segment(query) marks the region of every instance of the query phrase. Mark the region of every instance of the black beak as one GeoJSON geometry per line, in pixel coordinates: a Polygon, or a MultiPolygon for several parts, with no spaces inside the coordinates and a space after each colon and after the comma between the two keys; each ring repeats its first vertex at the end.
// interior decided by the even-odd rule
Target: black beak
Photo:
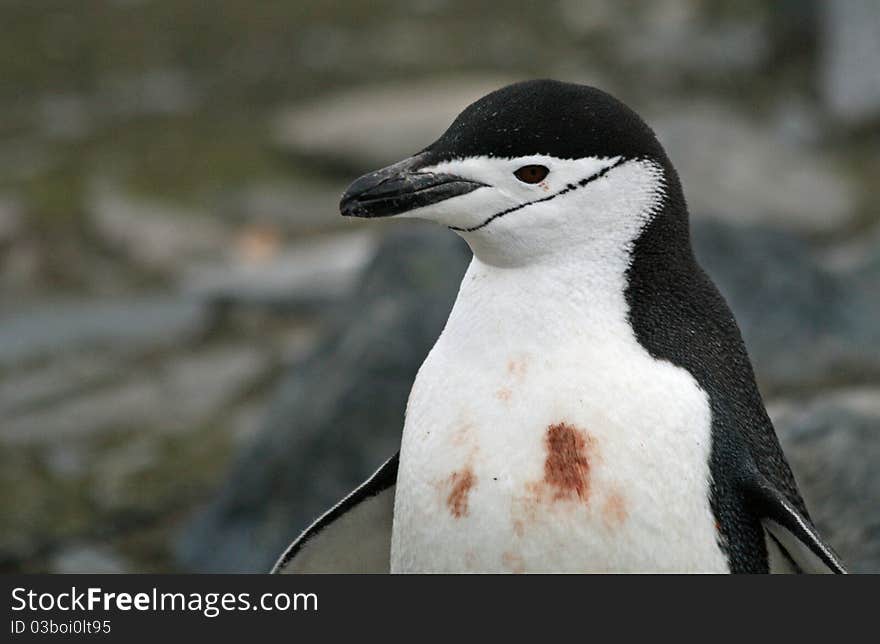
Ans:
{"type": "Polygon", "coordinates": [[[382,169],[367,174],[354,181],[345,192],[340,203],[341,215],[367,218],[392,216],[442,201],[450,198],[468,193],[486,185],[449,174],[422,172],[418,169],[430,165],[424,152],[382,169]]]}

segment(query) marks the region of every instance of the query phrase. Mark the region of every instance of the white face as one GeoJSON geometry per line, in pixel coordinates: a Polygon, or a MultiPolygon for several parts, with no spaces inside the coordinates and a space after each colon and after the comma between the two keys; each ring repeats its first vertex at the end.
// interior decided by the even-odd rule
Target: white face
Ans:
{"type": "Polygon", "coordinates": [[[519,265],[577,253],[602,252],[614,247],[625,250],[637,236],[659,205],[664,191],[663,171],[657,163],[641,160],[623,160],[619,157],[603,158],[561,159],[543,155],[512,158],[474,157],[452,160],[418,170],[424,172],[447,173],[487,185],[471,192],[397,215],[432,220],[456,230],[469,244],[476,255],[485,262],[502,265],[519,265]],[[515,173],[526,166],[542,166],[549,171],[542,180],[532,184],[517,177],[515,173]]]}

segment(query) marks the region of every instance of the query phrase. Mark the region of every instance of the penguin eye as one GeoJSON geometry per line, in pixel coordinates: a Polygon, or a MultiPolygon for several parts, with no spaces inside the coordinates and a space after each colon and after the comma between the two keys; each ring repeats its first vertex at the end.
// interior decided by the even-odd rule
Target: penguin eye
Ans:
{"type": "Polygon", "coordinates": [[[549,169],[547,167],[540,165],[528,165],[520,168],[514,172],[515,177],[524,183],[534,184],[538,183],[545,179],[549,173],[549,169]]]}

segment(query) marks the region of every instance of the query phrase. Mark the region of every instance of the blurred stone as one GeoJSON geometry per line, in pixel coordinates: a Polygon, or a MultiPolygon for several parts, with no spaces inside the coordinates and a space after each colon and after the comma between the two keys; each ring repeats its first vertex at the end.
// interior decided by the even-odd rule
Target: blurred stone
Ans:
{"type": "Polygon", "coordinates": [[[775,407],[774,420],[783,446],[818,529],[837,551],[852,572],[880,573],[880,515],[877,511],[877,503],[880,498],[880,404],[880,389],[860,389],[822,394],[809,402],[795,401],[775,407]]]}
{"type": "Polygon", "coordinates": [[[219,221],[204,214],[183,209],[167,203],[135,198],[110,185],[96,184],[91,191],[89,203],[87,207],[96,230],[106,243],[143,268],[162,273],[173,273],[188,261],[199,258],[221,256],[230,246],[229,233],[219,221]]]}
{"type": "Polygon", "coordinates": [[[617,50],[620,58],[638,64],[641,69],[653,69],[664,74],[701,72],[709,74],[754,69],[765,59],[769,51],[769,42],[764,23],[746,20],[741,15],[739,20],[711,20],[701,13],[704,7],[688,0],[662,0],[641,5],[642,9],[633,16],[630,7],[617,3],[625,23],[618,26],[617,50]]]}
{"type": "Polygon", "coordinates": [[[692,226],[695,249],[701,263],[729,302],[742,331],[760,383],[765,391],[802,390],[833,384],[869,382],[880,377],[880,303],[867,281],[855,274],[834,272],[824,269],[808,245],[796,236],[766,227],[735,225],[700,217],[692,226]]]}
{"type": "Polygon", "coordinates": [[[6,292],[1,296],[4,300],[11,295],[11,299],[16,300],[15,294],[34,289],[39,280],[46,261],[45,251],[40,244],[30,239],[23,239],[16,242],[3,249],[3,256],[0,265],[0,284],[6,292]]]}
{"type": "Polygon", "coordinates": [[[310,308],[336,302],[350,290],[362,269],[374,252],[378,242],[372,232],[360,231],[305,240],[287,247],[262,259],[244,256],[234,263],[194,266],[185,271],[182,281],[182,290],[211,302],[236,305],[249,304],[271,305],[280,308],[310,308]]]}
{"type": "MultiPolygon", "coordinates": [[[[0,193],[0,310],[3,310],[6,298],[11,302],[19,301],[19,293],[33,288],[45,259],[40,243],[28,233],[25,204],[16,196],[0,193]]],[[[0,176],[5,176],[2,166],[2,159],[0,159],[0,176]]]]}
{"type": "Polygon", "coordinates": [[[874,0],[824,0],[823,42],[822,93],[826,104],[833,115],[844,122],[853,125],[880,117],[880,39],[880,5],[874,0]]]}
{"type": "Polygon", "coordinates": [[[89,134],[93,125],[90,110],[87,99],[83,96],[75,94],[63,94],[53,93],[43,97],[39,102],[38,113],[40,120],[39,126],[46,138],[67,141],[73,141],[81,139],[89,134]]]}
{"type": "Polygon", "coordinates": [[[880,225],[878,225],[870,236],[866,238],[872,242],[866,248],[853,272],[857,279],[861,282],[867,285],[868,292],[875,294],[880,294],[880,225]]]}
{"type": "Polygon", "coordinates": [[[201,97],[194,79],[183,69],[166,67],[147,70],[140,74],[129,76],[109,76],[102,79],[97,105],[115,116],[130,117],[150,115],[170,115],[189,112],[198,107],[201,97]]]}
{"type": "Polygon", "coordinates": [[[0,440],[9,445],[49,444],[61,440],[67,441],[80,440],[110,431],[147,428],[156,433],[177,433],[194,430],[226,407],[269,370],[270,362],[260,350],[249,347],[225,347],[192,355],[170,359],[156,368],[136,370],[120,383],[115,381],[52,405],[40,406],[6,417],[0,431],[0,440]]]}
{"type": "Polygon", "coordinates": [[[107,431],[154,422],[159,409],[156,405],[164,402],[158,387],[152,382],[140,380],[118,386],[105,387],[96,392],[79,396],[59,404],[35,409],[6,418],[0,432],[0,440],[6,445],[37,444],[49,444],[55,441],[81,441],[107,431]]]}
{"type": "Polygon", "coordinates": [[[679,172],[692,213],[710,213],[735,223],[769,224],[804,233],[828,233],[841,230],[853,221],[856,214],[856,197],[849,179],[829,161],[806,147],[797,145],[774,129],[750,121],[719,103],[705,101],[685,104],[671,104],[655,107],[647,117],[679,172]]]}
{"type": "Polygon", "coordinates": [[[561,0],[557,6],[560,13],[560,24],[567,30],[579,36],[588,37],[599,35],[614,28],[619,21],[620,3],[610,0],[596,0],[588,4],[578,0],[561,0]]]}
{"type": "Polygon", "coordinates": [[[171,360],[160,370],[160,378],[163,386],[167,420],[161,424],[160,430],[176,432],[190,428],[198,422],[226,409],[239,396],[249,393],[251,387],[268,373],[273,365],[273,360],[263,349],[248,345],[226,345],[171,360]]]}
{"type": "Polygon", "coordinates": [[[337,209],[340,196],[347,184],[347,180],[335,183],[289,181],[281,182],[255,182],[230,195],[225,195],[216,208],[226,219],[254,224],[269,224],[284,231],[296,233],[323,231],[343,225],[344,221],[337,209]]]}
{"type": "Polygon", "coordinates": [[[57,154],[48,142],[37,140],[31,137],[22,136],[15,138],[9,137],[4,139],[3,144],[0,148],[0,175],[6,183],[24,183],[48,171],[56,160],[57,154]]]}
{"type": "Polygon", "coordinates": [[[0,379],[0,417],[8,418],[21,411],[51,404],[112,379],[123,367],[120,361],[108,355],[92,351],[81,351],[52,360],[47,364],[37,365],[31,369],[20,368],[0,379]]]}
{"type": "Polygon", "coordinates": [[[262,429],[236,463],[219,497],[187,527],[178,546],[179,559],[186,568],[203,571],[265,572],[293,536],[368,475],[399,446],[405,403],[416,371],[444,325],[469,257],[467,246],[446,231],[417,225],[392,232],[383,242],[318,351],[291,370],[281,384],[262,429]]]}
{"type": "Polygon", "coordinates": [[[766,59],[770,45],[766,25],[753,10],[739,11],[734,19],[712,15],[715,6],[684,0],[659,0],[648,3],[623,3],[612,0],[599,0],[587,3],[576,0],[564,0],[559,3],[561,27],[589,42],[604,38],[609,40],[618,61],[625,61],[640,70],[645,81],[652,82],[658,77],[697,73],[715,74],[753,69],[766,59]]]}
{"type": "Polygon", "coordinates": [[[45,465],[48,473],[62,481],[74,481],[88,473],[96,458],[94,449],[79,442],[74,444],[66,443],[51,443],[46,446],[45,457],[45,465]]]}
{"type": "Polygon", "coordinates": [[[31,360],[47,355],[53,355],[87,346],[115,346],[128,353],[140,350],[183,343],[202,329],[207,322],[207,312],[200,302],[172,295],[146,295],[123,298],[47,300],[29,309],[0,315],[0,366],[31,360]]]}
{"type": "Polygon", "coordinates": [[[13,243],[22,232],[24,221],[21,204],[18,200],[8,196],[0,194],[0,248],[6,244],[13,243]]]}
{"type": "MultiPolygon", "coordinates": [[[[141,494],[132,494],[132,487],[140,475],[156,467],[164,456],[156,434],[133,435],[124,443],[102,450],[99,456],[95,458],[92,465],[89,489],[89,498],[102,511],[111,511],[130,512],[143,509],[143,497],[149,496],[150,491],[142,488],[141,494]]],[[[186,480],[186,473],[181,473],[181,479],[186,480]]]]}
{"type": "Polygon", "coordinates": [[[454,79],[435,79],[410,83],[368,86],[317,100],[309,104],[291,107],[279,116],[275,128],[275,139],[278,144],[294,153],[349,172],[360,172],[385,165],[417,152],[439,137],[457,115],[470,103],[509,82],[501,77],[463,77],[454,79]]]}
{"type": "Polygon", "coordinates": [[[234,251],[235,259],[246,265],[256,265],[265,264],[275,258],[279,253],[283,242],[282,233],[278,227],[268,223],[253,223],[236,232],[234,243],[234,251]]]}
{"type": "Polygon", "coordinates": [[[237,409],[229,420],[230,429],[233,440],[239,445],[246,446],[249,442],[254,440],[258,432],[262,425],[269,402],[262,397],[260,399],[249,403],[237,409]]]}
{"type": "Polygon", "coordinates": [[[820,144],[825,131],[822,112],[814,103],[799,97],[792,96],[778,100],[772,114],[772,126],[774,130],[774,138],[778,136],[788,145],[795,147],[807,147],[820,144]]]}
{"type": "Polygon", "coordinates": [[[829,246],[821,255],[822,264],[833,272],[852,274],[859,283],[873,283],[874,292],[880,292],[880,246],[880,222],[870,229],[862,231],[858,235],[829,246]]]}
{"type": "Polygon", "coordinates": [[[74,544],[68,546],[52,555],[49,564],[49,572],[57,574],[116,574],[133,572],[125,560],[110,547],[96,544],[74,544]]]}

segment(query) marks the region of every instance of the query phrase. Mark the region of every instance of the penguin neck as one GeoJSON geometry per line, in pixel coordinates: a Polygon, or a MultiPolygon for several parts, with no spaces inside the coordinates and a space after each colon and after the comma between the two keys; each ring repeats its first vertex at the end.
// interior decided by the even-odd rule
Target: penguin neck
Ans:
{"type": "Polygon", "coordinates": [[[574,337],[599,341],[636,341],[630,318],[632,269],[636,265],[656,275],[679,275],[683,266],[692,271],[695,265],[690,244],[687,212],[677,178],[673,173],[666,194],[652,215],[646,215],[642,226],[629,238],[614,239],[585,235],[581,244],[564,252],[545,255],[536,260],[519,264],[494,262],[495,254],[485,257],[479,244],[471,244],[474,257],[462,282],[459,294],[446,329],[461,336],[524,338],[536,341],[565,343],[574,337]],[[663,245],[645,245],[641,239],[646,230],[667,230],[663,245]]]}
{"type": "Polygon", "coordinates": [[[503,267],[487,263],[475,255],[462,282],[459,294],[447,325],[447,331],[476,344],[487,341],[516,342],[518,338],[533,343],[563,343],[574,337],[590,336],[607,340],[610,336],[631,335],[627,322],[628,309],[625,295],[628,253],[623,248],[617,256],[592,257],[587,254],[555,262],[544,262],[512,267],[503,267]]]}

